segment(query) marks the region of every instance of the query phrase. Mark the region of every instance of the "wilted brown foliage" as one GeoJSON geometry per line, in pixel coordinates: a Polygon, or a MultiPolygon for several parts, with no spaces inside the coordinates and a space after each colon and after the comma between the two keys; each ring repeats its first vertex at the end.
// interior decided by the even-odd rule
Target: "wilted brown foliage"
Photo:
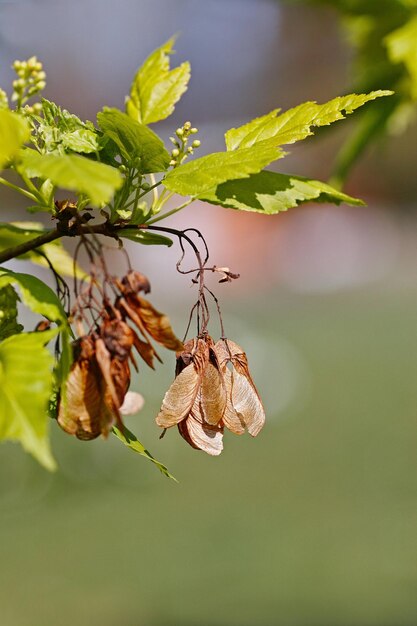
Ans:
{"type": "MultiPolygon", "coordinates": [[[[95,324],[91,331],[74,342],[74,360],[68,378],[63,396],[59,399],[58,414],[58,422],[65,431],[81,439],[93,439],[100,435],[107,436],[114,424],[123,428],[121,415],[126,414],[129,409],[138,410],[143,403],[140,398],[134,398],[131,394],[125,404],[131,378],[129,360],[137,370],[136,362],[132,352],[134,347],[148,365],[153,367],[153,357],[157,356],[148,335],[169,349],[182,349],[182,342],[174,335],[168,317],[154,309],[150,302],[138,296],[139,291],[149,292],[150,288],[149,281],[139,272],[130,271],[121,281],[115,279],[113,283],[118,292],[113,306],[105,297],[100,313],[101,323],[95,324]],[[129,325],[128,321],[135,324],[136,330],[129,325]]],[[[73,312],[74,317],[81,321],[83,316],[83,307],[78,304],[73,312]]]]}

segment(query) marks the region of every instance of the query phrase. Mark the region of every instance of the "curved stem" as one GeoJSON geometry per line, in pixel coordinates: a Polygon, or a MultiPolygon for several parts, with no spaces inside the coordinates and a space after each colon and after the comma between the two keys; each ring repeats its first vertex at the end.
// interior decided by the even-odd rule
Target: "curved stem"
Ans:
{"type": "Polygon", "coordinates": [[[0,178],[0,183],[9,188],[20,193],[34,202],[37,202],[37,197],[32,193],[12,183],[1,177],[0,178]]]}
{"type": "Polygon", "coordinates": [[[155,206],[158,202],[159,195],[158,193],[156,180],[154,174],[150,174],[149,176],[151,183],[151,187],[153,194],[153,205],[155,206]]]}
{"type": "Polygon", "coordinates": [[[168,217],[178,212],[190,204],[194,199],[193,197],[179,206],[163,214],[161,214],[153,218],[146,223],[149,225],[151,225],[168,217]]]}

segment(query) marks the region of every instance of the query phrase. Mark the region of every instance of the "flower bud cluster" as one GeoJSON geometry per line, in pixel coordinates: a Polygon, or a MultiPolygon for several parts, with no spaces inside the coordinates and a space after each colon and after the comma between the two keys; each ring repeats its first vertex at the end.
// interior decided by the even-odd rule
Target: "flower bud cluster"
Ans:
{"type": "Polygon", "coordinates": [[[170,166],[176,167],[182,163],[189,155],[194,153],[194,149],[200,147],[201,143],[198,139],[191,140],[191,135],[198,133],[198,129],[192,126],[190,121],[186,121],[183,126],[178,128],[175,132],[176,137],[170,137],[170,141],[173,143],[174,147],[171,153],[171,157],[170,166]]]}
{"type": "Polygon", "coordinates": [[[0,89],[0,109],[4,109],[8,108],[8,98],[6,93],[4,90],[0,89]]]}
{"type": "MultiPolygon", "coordinates": [[[[46,74],[40,61],[38,61],[36,55],[25,61],[16,60],[13,64],[13,68],[17,74],[17,78],[12,82],[13,88],[12,101],[17,102],[18,109],[27,102],[27,100],[37,94],[45,88],[46,84],[46,74]]],[[[28,108],[26,110],[31,113],[40,111],[40,105],[38,105],[37,110],[28,108]]]]}

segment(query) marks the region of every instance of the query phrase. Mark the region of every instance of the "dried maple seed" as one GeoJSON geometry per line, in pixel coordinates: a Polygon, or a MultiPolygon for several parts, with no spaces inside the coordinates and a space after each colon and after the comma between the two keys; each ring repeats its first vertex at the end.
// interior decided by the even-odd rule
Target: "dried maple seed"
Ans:
{"type": "Polygon", "coordinates": [[[65,387],[65,397],[59,399],[58,412],[58,424],[68,433],[74,435],[79,439],[88,440],[96,438],[101,434],[107,435],[117,418],[105,400],[105,394],[106,390],[104,381],[96,360],[94,340],[91,336],[85,336],[74,342],[74,360],[65,387]]]}
{"type": "Polygon", "coordinates": [[[126,298],[129,305],[136,313],[140,319],[143,327],[148,334],[156,341],[168,349],[178,351],[183,348],[183,344],[175,335],[172,329],[168,316],[156,310],[150,302],[144,298],[134,294],[129,294],[126,298]]]}
{"type": "Polygon", "coordinates": [[[100,334],[107,348],[112,355],[124,360],[128,358],[134,343],[134,331],[124,322],[117,319],[105,320],[100,328],[100,334]]]}
{"type": "Polygon", "coordinates": [[[169,428],[177,424],[180,433],[189,444],[212,455],[219,455],[223,447],[222,441],[223,429],[222,419],[226,409],[227,399],[226,387],[214,349],[214,343],[209,334],[186,342],[184,350],[177,355],[176,378],[165,395],[161,409],[156,419],[157,424],[161,427],[169,428]]]}
{"type": "Polygon", "coordinates": [[[225,424],[232,432],[239,430],[238,423],[235,417],[234,412],[252,436],[256,436],[262,428],[265,422],[265,412],[260,397],[250,374],[246,355],[242,348],[232,341],[227,339],[220,339],[216,344],[214,349],[218,358],[228,390],[228,403],[224,418],[225,424]],[[232,371],[228,370],[227,364],[232,364],[232,371]]]}
{"type": "Polygon", "coordinates": [[[134,270],[130,270],[121,280],[122,290],[123,293],[132,293],[136,294],[142,291],[146,294],[150,292],[151,289],[149,281],[146,276],[139,272],[134,270]]]}

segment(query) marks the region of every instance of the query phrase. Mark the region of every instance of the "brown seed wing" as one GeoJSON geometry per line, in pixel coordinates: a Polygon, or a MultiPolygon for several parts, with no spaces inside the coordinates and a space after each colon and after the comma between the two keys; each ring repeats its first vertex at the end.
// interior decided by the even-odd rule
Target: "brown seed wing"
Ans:
{"type": "Polygon", "coordinates": [[[233,407],[246,425],[249,433],[253,436],[256,436],[262,428],[265,422],[265,412],[256,390],[248,377],[234,369],[232,376],[232,389],[231,398],[233,407]]]}
{"type": "Polygon", "coordinates": [[[68,377],[66,385],[66,395],[65,402],[60,403],[58,415],[58,422],[63,429],[68,433],[83,439],[93,439],[101,434],[101,428],[100,419],[102,403],[102,396],[99,381],[90,362],[85,361],[75,363],[68,377]]]}
{"type": "Polygon", "coordinates": [[[128,298],[129,304],[138,314],[146,330],[151,336],[154,339],[168,349],[178,351],[183,350],[183,344],[175,335],[172,329],[169,318],[164,314],[156,310],[148,300],[139,296],[133,296],[128,298]]]}
{"type": "Polygon", "coordinates": [[[203,451],[213,456],[219,455],[223,449],[223,428],[211,426],[203,423],[201,423],[191,415],[183,422],[187,431],[189,439],[194,447],[203,451]]]}
{"type": "Polygon", "coordinates": [[[123,360],[128,358],[134,341],[134,332],[126,323],[121,320],[115,319],[110,320],[105,320],[100,327],[100,335],[104,342],[112,357],[115,356],[123,360]]]}
{"type": "Polygon", "coordinates": [[[183,437],[192,447],[203,451],[211,455],[216,456],[220,454],[223,448],[223,427],[219,426],[212,426],[205,423],[203,418],[201,399],[201,388],[198,392],[189,416],[178,425],[179,431],[183,437]]]}
{"type": "Polygon", "coordinates": [[[177,376],[165,395],[161,409],[156,419],[156,423],[161,427],[168,428],[177,424],[187,416],[191,410],[199,389],[201,378],[195,369],[193,364],[190,364],[177,376]]]}
{"type": "Polygon", "coordinates": [[[237,358],[247,363],[246,355],[243,349],[239,345],[232,341],[228,339],[221,339],[215,343],[214,350],[221,366],[224,362],[233,361],[237,358]]]}
{"type": "Polygon", "coordinates": [[[201,408],[204,419],[207,424],[216,425],[220,422],[224,414],[227,402],[226,387],[221,372],[210,362],[208,362],[202,375],[201,392],[201,408]]]}
{"type": "Polygon", "coordinates": [[[134,270],[130,270],[121,280],[122,289],[128,293],[130,292],[137,293],[140,291],[144,291],[144,293],[150,293],[150,284],[146,276],[139,272],[134,270]]]}
{"type": "Polygon", "coordinates": [[[141,357],[150,368],[155,369],[154,364],[154,356],[160,361],[162,360],[160,358],[153,347],[150,342],[143,341],[138,337],[137,333],[134,333],[134,345],[136,349],[141,357]]]}
{"type": "Polygon", "coordinates": [[[227,402],[224,414],[222,419],[225,427],[235,434],[240,435],[244,433],[245,429],[245,424],[233,406],[232,402],[233,380],[233,376],[229,369],[224,368],[223,373],[226,388],[227,402]]]}
{"type": "Polygon", "coordinates": [[[105,345],[103,340],[100,338],[95,341],[96,355],[96,359],[102,375],[104,379],[105,384],[108,389],[114,404],[117,409],[120,405],[119,398],[115,383],[114,383],[111,370],[111,356],[105,345]]]}
{"type": "Polygon", "coordinates": [[[118,408],[122,405],[126,394],[130,385],[130,369],[127,361],[122,361],[116,358],[111,360],[110,368],[110,372],[111,378],[113,382],[117,397],[118,401],[118,408]]]}
{"type": "Polygon", "coordinates": [[[195,444],[194,443],[190,437],[188,430],[187,424],[187,420],[186,419],[177,424],[180,435],[185,439],[185,440],[189,445],[195,449],[199,449],[197,445],[195,444]]]}

